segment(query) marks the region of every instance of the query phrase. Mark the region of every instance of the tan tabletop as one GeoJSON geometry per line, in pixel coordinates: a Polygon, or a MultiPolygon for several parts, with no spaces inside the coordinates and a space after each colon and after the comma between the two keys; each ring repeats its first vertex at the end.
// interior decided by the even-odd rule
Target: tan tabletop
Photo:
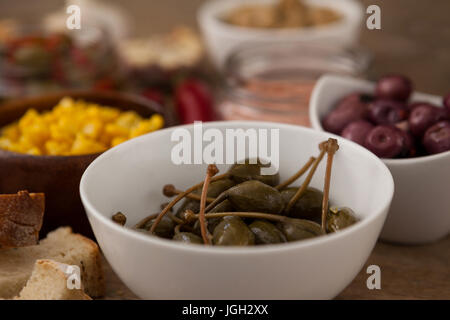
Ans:
{"type": "MultiPolygon", "coordinates": [[[[423,246],[400,246],[379,242],[361,271],[349,286],[340,295],[336,299],[450,299],[450,235],[448,237],[434,244],[423,246]],[[366,283],[368,276],[366,270],[368,265],[378,265],[381,270],[381,290],[368,290],[366,283]]],[[[107,292],[104,299],[138,299],[120,280],[105,261],[105,266],[107,285],[107,292]]]]}

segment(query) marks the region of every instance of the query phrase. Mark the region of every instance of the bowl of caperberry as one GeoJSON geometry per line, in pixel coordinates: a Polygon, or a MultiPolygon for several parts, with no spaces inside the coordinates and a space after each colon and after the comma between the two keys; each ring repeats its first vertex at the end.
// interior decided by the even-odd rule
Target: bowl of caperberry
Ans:
{"type": "Polygon", "coordinates": [[[395,182],[395,192],[393,201],[380,238],[390,242],[408,244],[423,244],[433,242],[446,236],[450,230],[450,95],[440,96],[414,92],[413,82],[405,76],[397,75],[387,75],[374,82],[342,76],[324,75],[317,83],[313,91],[310,102],[310,120],[313,128],[337,134],[368,149],[381,158],[391,171],[395,182]]]}

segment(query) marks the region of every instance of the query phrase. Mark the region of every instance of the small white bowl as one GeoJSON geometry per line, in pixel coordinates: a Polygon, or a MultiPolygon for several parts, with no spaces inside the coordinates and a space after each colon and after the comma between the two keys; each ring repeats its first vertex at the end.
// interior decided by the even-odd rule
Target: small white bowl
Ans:
{"type": "MultiPolygon", "coordinates": [[[[447,235],[450,231],[450,198],[449,194],[450,182],[450,151],[439,154],[407,159],[382,159],[393,175],[396,187],[391,209],[387,218],[381,235],[381,239],[392,242],[408,244],[421,244],[433,242],[447,235]]],[[[313,128],[323,131],[321,120],[335,105],[339,99],[352,92],[374,93],[375,84],[368,81],[348,77],[333,75],[325,75],[318,80],[312,94],[310,101],[310,120],[313,128]]],[[[419,101],[428,102],[439,106],[443,105],[441,97],[415,92],[411,98],[412,102],[419,101]]]]}
{"type": "Polygon", "coordinates": [[[287,43],[291,44],[300,43],[304,43],[344,47],[352,45],[356,43],[359,35],[363,13],[362,5],[358,2],[354,0],[323,0],[305,1],[314,6],[328,7],[337,11],[342,17],[339,21],[318,27],[308,28],[298,28],[278,30],[274,29],[269,30],[254,28],[247,28],[228,24],[221,19],[225,14],[238,7],[251,4],[267,4],[274,3],[278,0],[215,0],[211,1],[206,1],[199,10],[197,19],[206,42],[206,46],[213,61],[218,69],[222,68],[226,59],[233,50],[243,45],[251,46],[256,44],[281,43],[287,43]]]}
{"type": "MultiPolygon", "coordinates": [[[[207,165],[174,165],[171,160],[171,150],[175,143],[170,141],[171,134],[177,127],[161,130],[126,142],[102,154],[88,168],[82,178],[80,188],[81,197],[99,245],[115,272],[134,293],[146,299],[332,299],[351,282],[363,266],[372,250],[384,222],[393,194],[394,187],[392,177],[387,168],[376,156],[354,143],[329,134],[297,126],[264,122],[229,122],[204,123],[204,129],[215,128],[223,133],[228,128],[280,129],[280,175],[283,180],[298,170],[311,156],[318,153],[318,143],[330,137],[339,138],[340,148],[335,157],[331,185],[331,200],[333,204],[352,207],[361,219],[358,223],[340,232],[308,240],[283,244],[252,247],[208,247],[200,245],[188,245],[143,234],[118,225],[111,220],[111,215],[120,210],[128,216],[127,226],[132,226],[145,216],[160,210],[160,204],[168,201],[161,193],[164,184],[173,183],[181,189],[203,180],[207,165]]],[[[311,185],[319,188],[323,187],[325,160],[318,169],[311,185]]],[[[220,165],[219,169],[223,173],[229,165],[220,165]]],[[[193,125],[182,126],[192,133],[193,125]]]]}

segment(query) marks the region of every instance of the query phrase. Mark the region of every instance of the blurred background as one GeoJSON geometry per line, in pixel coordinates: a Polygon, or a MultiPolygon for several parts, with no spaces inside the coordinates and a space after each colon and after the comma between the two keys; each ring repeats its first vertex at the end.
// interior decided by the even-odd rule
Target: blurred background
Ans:
{"type": "MultiPolygon", "coordinates": [[[[324,112],[315,116],[324,129],[362,144],[381,158],[402,158],[422,156],[448,151],[450,142],[450,0],[111,0],[0,0],[0,177],[0,194],[15,193],[19,190],[46,193],[46,213],[41,235],[62,225],[71,225],[76,232],[93,236],[79,196],[79,182],[84,170],[100,153],[137,136],[174,125],[217,120],[250,120],[271,121],[310,126],[309,101],[317,80],[324,74],[333,73],[376,81],[386,74],[399,74],[407,77],[383,77],[377,86],[383,90],[358,92],[327,89],[316,96],[327,97],[320,106],[324,112]],[[69,14],[65,11],[71,3],[81,7],[81,30],[68,30],[66,24],[69,14]],[[366,27],[367,9],[371,4],[381,7],[381,30],[370,30],[366,27]],[[410,96],[412,83],[416,91],[437,95],[420,103],[410,96]],[[17,154],[24,154],[24,162],[17,154]]],[[[391,279],[378,296],[384,298],[425,297],[442,298],[440,290],[448,294],[447,264],[441,260],[447,240],[441,247],[420,247],[421,253],[379,244],[369,263],[384,265],[384,274],[391,279]]],[[[428,175],[422,184],[438,186],[431,197],[416,197],[421,205],[410,200],[410,189],[403,192],[409,196],[404,212],[410,215],[413,207],[426,222],[399,223],[398,230],[414,236],[433,234],[422,226],[446,226],[440,219],[421,215],[420,208],[448,208],[444,176],[437,182],[428,175]],[[417,233],[410,225],[418,225],[417,233]]],[[[367,275],[363,270],[354,286],[342,298],[369,297],[365,286],[367,275]]],[[[421,242],[415,238],[394,241],[421,242]]],[[[411,172],[418,175],[413,165],[411,172]]]]}
{"type": "Polygon", "coordinates": [[[309,98],[316,82],[323,74],[332,73],[375,80],[386,74],[400,74],[409,78],[417,91],[443,96],[449,91],[450,69],[450,26],[448,15],[450,4],[449,0],[434,0],[433,5],[423,0],[225,0],[153,1],[135,0],[126,2],[115,0],[50,0],[13,2],[0,0],[0,99],[6,100],[68,89],[85,89],[123,91],[144,96],[159,104],[180,123],[190,123],[196,120],[258,120],[283,122],[309,126],[309,98]],[[65,11],[71,3],[81,7],[81,30],[68,30],[66,24],[69,14],[65,11]],[[366,26],[368,5],[379,5],[381,12],[381,29],[369,30],[366,26]]]}
{"type": "MultiPolygon", "coordinates": [[[[368,74],[372,79],[387,72],[398,72],[410,76],[421,91],[442,95],[449,90],[450,74],[450,22],[447,15],[450,10],[450,0],[392,0],[388,1],[376,0],[361,0],[364,8],[374,3],[381,7],[382,15],[382,30],[367,30],[363,24],[361,28],[360,43],[373,53],[374,59],[368,74]]],[[[152,34],[170,31],[174,25],[180,25],[197,26],[196,15],[198,9],[205,0],[189,0],[185,1],[173,0],[133,0],[127,1],[110,0],[103,1],[123,9],[131,18],[132,24],[131,34],[137,36],[145,36],[152,34]]],[[[61,8],[62,0],[18,1],[0,0],[0,19],[11,18],[30,23],[40,22],[44,16],[61,8]]]]}

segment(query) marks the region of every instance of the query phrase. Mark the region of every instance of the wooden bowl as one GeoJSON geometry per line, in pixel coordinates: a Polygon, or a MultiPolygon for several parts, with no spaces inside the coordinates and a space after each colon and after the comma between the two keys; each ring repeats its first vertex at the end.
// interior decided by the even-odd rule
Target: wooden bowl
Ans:
{"type": "MultiPolygon", "coordinates": [[[[93,234],[81,202],[79,194],[79,184],[82,174],[88,166],[101,153],[77,156],[36,156],[12,152],[0,149],[0,194],[16,193],[20,190],[27,190],[31,192],[44,192],[46,197],[46,207],[43,226],[40,233],[41,237],[61,226],[71,226],[74,231],[92,237],[93,234]]],[[[174,125],[174,119],[168,115],[165,109],[159,105],[145,98],[134,95],[113,92],[93,91],[65,91],[63,92],[11,101],[0,106],[0,128],[17,120],[30,108],[40,111],[52,109],[65,96],[118,108],[122,110],[133,110],[142,116],[148,117],[155,113],[163,114],[165,121],[165,127],[174,125]]]]}

